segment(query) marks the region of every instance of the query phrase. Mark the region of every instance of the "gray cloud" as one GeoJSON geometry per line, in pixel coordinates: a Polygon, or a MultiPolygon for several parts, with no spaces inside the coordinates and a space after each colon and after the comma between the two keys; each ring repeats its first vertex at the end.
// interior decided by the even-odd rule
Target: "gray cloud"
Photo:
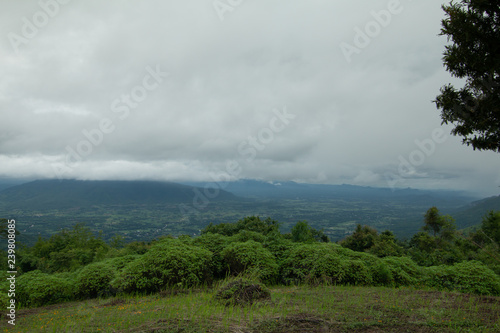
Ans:
{"type": "Polygon", "coordinates": [[[59,4],[57,11],[34,35],[13,48],[12,35],[23,36],[24,25],[43,10],[37,1],[5,1],[0,16],[0,78],[0,177],[74,177],[84,179],[125,179],[212,180],[212,174],[223,174],[228,161],[237,161],[242,169],[237,177],[304,181],[320,183],[347,183],[388,187],[387,173],[403,178],[395,186],[425,188],[450,188],[474,191],[486,195],[498,194],[500,179],[498,154],[473,151],[448,135],[450,127],[443,128],[448,140],[436,144],[434,149],[411,174],[399,174],[400,156],[406,159],[421,148],[414,142],[432,139],[432,131],[441,128],[439,114],[432,102],[442,85],[453,81],[443,68],[441,59],[446,39],[438,36],[443,15],[439,2],[400,0],[398,13],[362,48],[347,61],[340,47],[341,43],[355,44],[356,28],[364,29],[375,21],[374,14],[388,9],[389,1],[334,2],[330,1],[244,1],[220,19],[212,1],[71,1],[66,4],[45,0],[40,3],[59,4]],[[275,111],[285,108],[295,117],[284,124],[271,123],[276,116],[275,111]],[[147,68],[168,73],[154,89],[141,88],[154,83],[147,68]],[[103,118],[108,133],[101,132],[103,118]],[[87,154],[71,155],[79,149],[87,154]],[[132,108],[123,98],[136,105],[132,108]]]}

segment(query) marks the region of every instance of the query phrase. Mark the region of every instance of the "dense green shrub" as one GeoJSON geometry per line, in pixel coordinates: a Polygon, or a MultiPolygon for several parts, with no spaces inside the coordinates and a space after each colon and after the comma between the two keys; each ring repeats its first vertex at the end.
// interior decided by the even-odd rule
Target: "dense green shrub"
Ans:
{"type": "Polygon", "coordinates": [[[269,235],[263,245],[267,249],[272,253],[275,258],[278,265],[281,266],[282,262],[290,255],[291,250],[295,247],[301,245],[296,243],[291,240],[284,237],[279,233],[274,233],[269,235]]]}
{"type": "Polygon", "coordinates": [[[56,303],[75,299],[75,285],[74,281],[67,278],[67,274],[47,274],[37,270],[20,275],[16,282],[16,300],[24,306],[30,307],[34,307],[56,303]]]}
{"type": "Polygon", "coordinates": [[[135,260],[142,257],[141,255],[133,254],[129,255],[127,255],[119,257],[106,259],[103,262],[112,267],[116,272],[122,270],[126,265],[135,260]]]}
{"type": "Polygon", "coordinates": [[[109,262],[101,262],[95,263],[86,266],[78,272],[76,279],[76,288],[79,296],[85,298],[96,297],[102,295],[109,295],[113,293],[110,283],[114,277],[116,271],[109,262]]]}
{"type": "Polygon", "coordinates": [[[337,251],[338,244],[322,243],[316,243],[314,244],[305,244],[295,247],[290,251],[290,255],[283,262],[281,269],[282,275],[286,283],[295,283],[305,281],[311,281],[322,280],[331,283],[341,283],[345,274],[344,270],[343,259],[337,251]]]}
{"type": "Polygon", "coordinates": [[[386,257],[382,259],[391,274],[392,278],[392,283],[388,285],[403,286],[416,285],[423,275],[422,268],[417,265],[414,261],[407,257],[386,257]]]}
{"type": "Polygon", "coordinates": [[[122,270],[129,263],[141,257],[140,255],[126,255],[126,256],[108,259],[100,262],[90,264],[79,270],[75,280],[76,280],[76,288],[79,296],[83,298],[90,298],[100,296],[107,296],[115,294],[116,290],[111,286],[110,282],[114,279],[118,272],[122,270]]]}
{"type": "Polygon", "coordinates": [[[240,242],[231,243],[223,250],[221,254],[229,268],[231,274],[235,275],[236,274],[245,273],[266,282],[271,282],[276,277],[278,266],[272,254],[260,243],[250,240],[244,243],[240,242]]]}
{"type": "Polygon", "coordinates": [[[192,245],[188,245],[176,239],[166,239],[153,245],[150,250],[136,260],[129,263],[111,284],[113,288],[127,292],[150,292],[157,291],[166,286],[178,285],[183,286],[191,286],[210,281],[212,277],[210,269],[210,264],[212,256],[211,252],[205,249],[192,245]]]}
{"type": "Polygon", "coordinates": [[[245,230],[241,230],[236,234],[232,236],[231,235],[230,241],[233,242],[245,242],[249,240],[252,240],[256,242],[263,243],[266,241],[267,237],[261,233],[253,231],[245,230]]]}
{"type": "Polygon", "coordinates": [[[383,286],[393,286],[394,284],[394,277],[392,272],[393,270],[389,268],[388,264],[384,261],[380,261],[373,265],[374,266],[369,266],[370,269],[372,273],[373,283],[374,285],[383,286]]]}
{"type": "Polygon", "coordinates": [[[340,282],[343,284],[354,285],[373,285],[373,278],[370,270],[364,262],[360,260],[343,260],[342,263],[344,274],[342,277],[340,282]]]}
{"type": "Polygon", "coordinates": [[[423,279],[424,284],[430,287],[441,289],[453,290],[461,292],[488,295],[500,295],[500,277],[482,263],[475,261],[468,261],[449,266],[436,266],[425,268],[426,275],[423,279]]]}
{"type": "Polygon", "coordinates": [[[363,252],[358,252],[346,249],[344,249],[344,255],[349,257],[352,260],[361,260],[365,264],[369,271],[372,278],[372,284],[382,286],[391,286],[394,284],[394,280],[391,269],[389,269],[388,264],[380,258],[372,254],[367,253],[363,252]],[[351,253],[347,253],[348,250],[351,253]]]}
{"type": "Polygon", "coordinates": [[[223,250],[229,243],[230,237],[220,234],[216,234],[208,232],[194,239],[193,244],[200,247],[210,251],[213,255],[210,263],[210,267],[213,273],[214,277],[218,278],[222,278],[226,275],[227,267],[221,254],[223,250]]]}

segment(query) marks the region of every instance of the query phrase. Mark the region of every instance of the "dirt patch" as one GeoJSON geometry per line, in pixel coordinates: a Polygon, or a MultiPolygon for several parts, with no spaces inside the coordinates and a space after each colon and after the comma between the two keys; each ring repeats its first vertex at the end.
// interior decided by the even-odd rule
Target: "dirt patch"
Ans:
{"type": "Polygon", "coordinates": [[[252,326],[252,333],[297,333],[301,332],[320,333],[349,333],[353,332],[372,333],[390,333],[413,332],[420,333],[443,332],[454,332],[444,327],[432,327],[421,325],[407,323],[406,325],[403,321],[401,325],[373,325],[362,323],[344,324],[346,323],[333,322],[326,318],[322,318],[311,314],[301,313],[281,318],[270,318],[259,322],[252,326]]]}
{"type": "Polygon", "coordinates": [[[282,318],[279,317],[266,319],[255,324],[252,328],[252,332],[267,333],[296,332],[342,332],[340,331],[332,331],[333,327],[332,323],[325,319],[311,314],[303,313],[298,313],[282,318]]]}
{"type": "Polygon", "coordinates": [[[99,306],[99,308],[101,308],[105,307],[121,305],[126,303],[128,302],[124,299],[120,298],[115,298],[117,299],[112,299],[112,300],[99,306]]]}
{"type": "Polygon", "coordinates": [[[379,333],[399,333],[403,332],[422,333],[429,333],[438,332],[442,333],[453,332],[455,331],[445,328],[435,328],[426,326],[414,325],[409,324],[407,325],[402,325],[397,327],[391,326],[390,327],[381,325],[382,326],[368,326],[356,328],[347,328],[331,331],[330,332],[346,332],[379,333]]]}
{"type": "Polygon", "coordinates": [[[180,295],[185,295],[191,293],[189,292],[193,292],[193,290],[183,289],[165,289],[167,290],[162,290],[158,293],[160,297],[168,297],[180,295]]]}
{"type": "Polygon", "coordinates": [[[16,317],[19,317],[28,316],[40,313],[47,312],[59,309],[66,308],[70,308],[78,306],[81,303],[75,302],[70,302],[66,303],[62,303],[44,306],[43,307],[31,308],[21,309],[16,312],[16,317]]]}

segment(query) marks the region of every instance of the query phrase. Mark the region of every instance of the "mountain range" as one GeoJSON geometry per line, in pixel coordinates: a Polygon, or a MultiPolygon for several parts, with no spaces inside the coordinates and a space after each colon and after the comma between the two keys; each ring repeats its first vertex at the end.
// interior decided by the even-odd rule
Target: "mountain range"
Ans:
{"type": "MultiPolygon", "coordinates": [[[[0,192],[0,204],[9,209],[56,209],[98,205],[127,205],[132,204],[136,205],[192,202],[200,192],[202,195],[205,189],[171,182],[145,181],[95,181],[73,180],[38,180],[7,188],[0,192]]],[[[221,190],[213,200],[237,200],[236,196],[226,191],[221,190]]]]}
{"type": "Polygon", "coordinates": [[[353,230],[356,224],[365,224],[375,227],[380,231],[393,230],[399,237],[408,238],[421,228],[426,210],[433,206],[437,206],[442,214],[449,214],[454,218],[459,229],[465,228],[480,224],[483,217],[489,210],[500,210],[500,196],[480,199],[463,192],[430,190],[377,188],[349,185],[326,185],[289,182],[269,182],[245,179],[233,182],[210,183],[192,182],[177,183],[156,181],[94,181],[72,180],[39,180],[22,183],[0,181],[0,218],[17,218],[23,234],[31,243],[37,234],[48,236],[63,228],[68,228],[77,223],[85,223],[94,230],[102,230],[107,238],[117,234],[122,234],[131,239],[140,240],[153,238],[163,234],[197,234],[209,223],[232,222],[249,215],[256,215],[277,219],[286,232],[299,220],[307,220],[312,226],[323,229],[334,241],[342,238],[353,230]]]}

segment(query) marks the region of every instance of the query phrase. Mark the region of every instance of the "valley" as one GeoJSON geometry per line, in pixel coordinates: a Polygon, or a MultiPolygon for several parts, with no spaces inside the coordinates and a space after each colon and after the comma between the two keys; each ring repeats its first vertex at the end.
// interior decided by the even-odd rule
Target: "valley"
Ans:
{"type": "Polygon", "coordinates": [[[343,185],[323,185],[301,184],[290,182],[277,185],[251,180],[246,180],[222,185],[217,196],[195,209],[193,203],[203,187],[203,183],[186,185],[156,182],[88,182],[64,181],[62,185],[57,181],[39,181],[11,187],[0,192],[0,216],[16,219],[20,233],[19,241],[31,246],[39,236],[46,237],[79,223],[87,226],[107,240],[117,235],[123,236],[126,241],[148,241],[163,235],[199,235],[200,231],[209,224],[234,222],[246,216],[269,217],[280,222],[282,232],[288,232],[297,221],[307,220],[313,228],[322,229],[332,241],[338,241],[351,233],[357,224],[368,225],[380,231],[392,230],[399,239],[408,239],[421,228],[424,213],[432,206],[438,207],[442,213],[462,217],[456,224],[459,228],[481,223],[482,216],[487,212],[483,207],[498,207],[498,201],[485,200],[467,210],[474,198],[458,192],[427,191],[408,189],[393,191],[385,189],[343,185]]]}

